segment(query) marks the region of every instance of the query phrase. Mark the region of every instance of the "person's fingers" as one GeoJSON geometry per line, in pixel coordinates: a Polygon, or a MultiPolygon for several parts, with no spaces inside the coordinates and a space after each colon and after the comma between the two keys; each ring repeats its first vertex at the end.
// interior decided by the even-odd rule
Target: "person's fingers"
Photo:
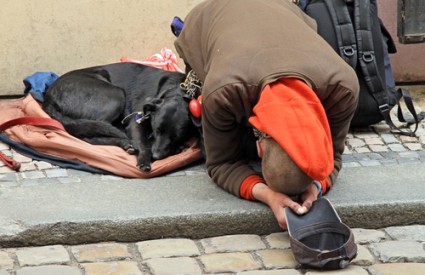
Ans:
{"type": "Polygon", "coordinates": [[[306,208],[308,212],[309,209],[310,211],[310,207],[311,209],[313,203],[313,199],[312,198],[308,198],[303,202],[302,206],[306,208]]]}
{"type": "Polygon", "coordinates": [[[291,200],[291,202],[287,204],[287,207],[291,208],[293,211],[299,215],[305,214],[308,210],[305,206],[302,206],[296,202],[291,200]]]}

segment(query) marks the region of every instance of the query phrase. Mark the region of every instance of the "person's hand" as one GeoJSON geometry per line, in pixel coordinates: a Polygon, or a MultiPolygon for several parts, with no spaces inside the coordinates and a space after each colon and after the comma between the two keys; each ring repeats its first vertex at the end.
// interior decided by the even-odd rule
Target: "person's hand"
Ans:
{"type": "Polygon", "coordinates": [[[312,203],[319,197],[320,193],[320,191],[316,185],[312,182],[308,187],[306,191],[301,195],[302,206],[309,210],[312,206],[312,203]]]}
{"type": "Polygon", "coordinates": [[[254,198],[264,203],[269,206],[273,213],[279,225],[283,229],[287,229],[287,224],[286,219],[284,213],[284,208],[287,207],[291,208],[294,212],[300,215],[305,214],[311,208],[312,204],[317,198],[319,194],[319,191],[316,186],[312,183],[307,189],[301,196],[302,204],[296,202],[286,195],[275,191],[269,188],[266,184],[262,183],[257,183],[252,190],[254,198]]]}

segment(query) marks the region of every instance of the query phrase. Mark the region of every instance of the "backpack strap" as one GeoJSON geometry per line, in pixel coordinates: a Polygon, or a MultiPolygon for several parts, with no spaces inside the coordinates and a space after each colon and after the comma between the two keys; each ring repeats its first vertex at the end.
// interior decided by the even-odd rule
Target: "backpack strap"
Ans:
{"type": "Polygon", "coordinates": [[[349,12],[346,2],[342,0],[325,0],[325,2],[333,23],[337,40],[340,55],[352,68],[356,68],[358,59],[357,54],[358,50],[357,49],[356,33],[354,32],[354,28],[349,12]]]}
{"type": "MultiPolygon", "coordinates": [[[[370,0],[354,0],[354,6],[355,28],[357,36],[358,56],[359,63],[364,76],[365,81],[372,95],[378,104],[378,107],[384,119],[394,133],[410,136],[414,136],[418,125],[413,133],[400,130],[393,122],[390,115],[389,99],[386,85],[384,83],[378,72],[373,43],[372,32],[370,18],[370,0]]],[[[419,123],[416,113],[413,107],[411,111],[415,119],[415,124],[419,123]]]]}

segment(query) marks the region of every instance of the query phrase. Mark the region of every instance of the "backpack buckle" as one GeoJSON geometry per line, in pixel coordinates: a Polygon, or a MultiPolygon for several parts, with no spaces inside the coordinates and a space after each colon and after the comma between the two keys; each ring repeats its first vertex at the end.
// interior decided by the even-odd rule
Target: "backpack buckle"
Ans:
{"type": "Polygon", "coordinates": [[[355,50],[353,46],[344,46],[342,49],[343,54],[348,57],[350,57],[354,55],[355,54],[355,50]]]}
{"type": "Polygon", "coordinates": [[[373,52],[369,51],[368,52],[364,52],[362,58],[366,63],[370,63],[370,62],[374,61],[374,56],[373,52]]]}
{"type": "Polygon", "coordinates": [[[388,112],[389,110],[390,109],[388,104],[382,104],[384,105],[381,105],[380,104],[379,109],[381,113],[388,112]]]}

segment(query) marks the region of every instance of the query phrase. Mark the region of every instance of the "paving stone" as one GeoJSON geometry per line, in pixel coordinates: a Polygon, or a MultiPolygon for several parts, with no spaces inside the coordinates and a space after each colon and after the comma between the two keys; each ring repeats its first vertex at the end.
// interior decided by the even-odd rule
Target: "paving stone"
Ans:
{"type": "Polygon", "coordinates": [[[138,267],[137,262],[127,261],[119,261],[115,262],[108,262],[86,263],[80,265],[85,271],[85,275],[106,275],[104,274],[113,275],[141,275],[143,274],[138,267]]]}
{"type": "Polygon", "coordinates": [[[45,172],[48,178],[52,178],[67,177],[68,175],[67,170],[65,169],[48,169],[50,170],[46,170],[45,172]]]}
{"type": "Polygon", "coordinates": [[[0,174],[11,173],[12,173],[16,172],[7,166],[2,166],[4,167],[0,167],[0,174]]]}
{"type": "Polygon", "coordinates": [[[47,178],[45,179],[38,179],[39,184],[42,185],[56,185],[60,183],[61,182],[57,179],[59,178],[47,178]]]}
{"type": "Polygon", "coordinates": [[[398,163],[398,161],[394,159],[385,159],[380,161],[382,165],[388,166],[393,165],[397,165],[398,163]]]}
{"type": "Polygon", "coordinates": [[[401,142],[404,143],[415,143],[419,141],[417,137],[412,137],[403,135],[399,135],[401,136],[399,137],[401,142]]]}
{"type": "Polygon", "coordinates": [[[294,269],[280,269],[278,270],[262,270],[250,271],[238,272],[237,275],[300,275],[302,274],[298,271],[294,269]]]}
{"type": "Polygon", "coordinates": [[[390,151],[385,151],[387,152],[380,152],[379,154],[383,156],[384,159],[396,159],[399,155],[398,153],[390,151]]]}
{"type": "Polygon", "coordinates": [[[384,143],[382,139],[378,136],[378,137],[365,138],[364,140],[367,145],[383,145],[384,143]]]}
{"type": "Polygon", "coordinates": [[[6,174],[1,174],[0,177],[0,182],[4,182],[17,181],[18,177],[17,179],[17,173],[8,173],[6,174]]]}
{"type": "Polygon", "coordinates": [[[11,273],[7,272],[9,271],[3,270],[2,270],[0,266],[0,275],[11,275],[11,273]]]}
{"type": "Polygon", "coordinates": [[[420,161],[420,159],[408,158],[398,158],[397,160],[399,164],[404,164],[419,163],[420,161]]]}
{"type": "Polygon", "coordinates": [[[420,136],[419,139],[419,143],[421,144],[425,144],[425,136],[420,136]]]}
{"type": "Polygon", "coordinates": [[[369,153],[368,156],[371,160],[382,160],[383,158],[384,157],[380,154],[373,152],[371,153],[369,153]]]}
{"type": "Polygon", "coordinates": [[[34,171],[30,172],[26,172],[21,174],[22,176],[22,178],[27,179],[35,179],[44,178],[47,176],[43,173],[45,172],[39,171],[34,171]]]}
{"type": "Polygon", "coordinates": [[[286,249],[290,248],[290,240],[288,232],[280,232],[278,233],[273,233],[265,237],[267,243],[269,244],[270,248],[277,249],[286,249]]]}
{"type": "Polygon", "coordinates": [[[389,150],[387,145],[370,145],[369,147],[372,152],[388,152],[389,150]]]}
{"type": "Polygon", "coordinates": [[[27,267],[17,270],[16,275],[81,275],[83,274],[81,270],[77,267],[70,266],[56,265],[47,265],[45,266],[27,267]]]}
{"type": "Polygon", "coordinates": [[[170,275],[175,274],[202,274],[202,269],[194,258],[186,257],[178,257],[176,258],[162,258],[150,259],[145,262],[150,270],[152,274],[161,274],[165,275],[170,274],[170,275]]]}
{"type": "Polygon", "coordinates": [[[291,250],[289,249],[284,250],[278,249],[268,249],[266,250],[260,250],[256,252],[256,253],[261,260],[266,269],[287,268],[295,268],[299,265],[297,261],[295,259],[291,250]]]}
{"type": "Polygon", "coordinates": [[[123,244],[113,243],[101,243],[97,244],[78,245],[71,248],[72,253],[78,262],[91,262],[109,260],[121,260],[131,258],[131,254],[128,251],[127,246],[123,244]]]}
{"type": "Polygon", "coordinates": [[[357,153],[363,154],[366,153],[370,153],[371,151],[369,148],[365,147],[359,147],[361,148],[356,148],[353,150],[357,153]]]}
{"type": "Polygon", "coordinates": [[[416,151],[423,150],[422,145],[419,143],[406,143],[404,144],[409,150],[416,151]]]}
{"type": "Polygon", "coordinates": [[[352,231],[354,235],[355,242],[358,244],[366,244],[379,242],[384,239],[386,238],[385,232],[379,230],[367,229],[357,228],[353,228],[352,231]]]}
{"type": "Polygon", "coordinates": [[[16,187],[18,186],[18,182],[4,182],[0,181],[0,188],[11,188],[16,187]]]}
{"type": "Polygon", "coordinates": [[[11,258],[7,252],[1,251],[0,252],[0,268],[3,269],[9,269],[13,268],[14,262],[12,258],[11,258]]]}
{"type": "Polygon", "coordinates": [[[139,242],[137,244],[138,249],[143,259],[157,258],[164,257],[181,257],[188,256],[188,257],[200,255],[200,252],[194,241],[189,239],[161,239],[159,240],[154,240],[139,242]]]}
{"type": "Polygon", "coordinates": [[[62,264],[70,262],[70,258],[67,251],[63,246],[59,245],[52,245],[54,246],[32,247],[21,248],[16,251],[16,255],[20,265],[23,266],[41,265],[56,264],[62,264]]]}
{"type": "Polygon", "coordinates": [[[381,134],[381,137],[386,144],[396,143],[400,143],[400,141],[392,134],[381,134]]]}
{"type": "Polygon", "coordinates": [[[392,263],[388,264],[378,264],[374,265],[369,268],[370,275],[421,275],[425,274],[425,264],[421,263],[392,263]]]}
{"type": "Polygon", "coordinates": [[[206,253],[229,252],[244,252],[254,250],[263,249],[267,248],[265,244],[258,235],[245,235],[231,235],[209,238],[203,239],[200,241],[206,253]]]}
{"type": "Polygon", "coordinates": [[[112,175],[100,175],[100,179],[103,181],[114,181],[121,180],[119,181],[123,180],[123,178],[118,176],[112,175]]]}
{"type": "Polygon", "coordinates": [[[35,161],[35,165],[39,170],[52,169],[53,167],[53,165],[51,163],[43,161],[35,161]]]}
{"type": "Polygon", "coordinates": [[[403,152],[407,150],[403,145],[399,144],[391,144],[387,146],[393,151],[396,152],[403,152]]]}
{"type": "Polygon", "coordinates": [[[355,153],[354,152],[353,157],[358,161],[370,160],[369,155],[364,153],[355,153]]]}
{"type": "Polygon", "coordinates": [[[78,183],[82,181],[80,178],[68,177],[64,177],[66,178],[57,178],[57,181],[60,183],[65,184],[74,183],[78,183]]]}
{"type": "Polygon", "coordinates": [[[368,128],[366,130],[366,128],[361,131],[363,132],[355,132],[354,135],[355,138],[364,139],[379,138],[379,135],[376,133],[375,133],[368,128]]]}
{"type": "Polygon", "coordinates": [[[98,181],[100,180],[100,175],[95,174],[90,172],[79,170],[71,169],[67,169],[68,176],[70,177],[74,177],[83,178],[88,181],[89,183],[91,179],[98,181]]]}
{"type": "Polygon", "coordinates": [[[416,152],[409,151],[407,152],[400,152],[399,155],[400,158],[406,158],[417,159],[419,158],[419,154],[416,152]]]}
{"type": "Polygon", "coordinates": [[[364,246],[360,245],[357,245],[358,253],[358,254],[354,260],[351,262],[356,265],[367,266],[373,265],[376,261],[374,257],[370,251],[364,246]]]}
{"type": "Polygon", "coordinates": [[[416,136],[420,137],[425,136],[425,129],[422,127],[418,127],[417,131],[415,133],[416,136]]]}
{"type": "Polygon", "coordinates": [[[12,151],[12,158],[16,161],[22,163],[27,163],[32,161],[32,159],[17,152],[13,150],[12,151]]]}
{"type": "Polygon", "coordinates": [[[347,162],[356,161],[357,159],[352,155],[347,155],[343,154],[342,157],[343,162],[347,162]]]}
{"type": "Polygon", "coordinates": [[[350,168],[361,167],[361,164],[358,162],[346,162],[348,163],[344,163],[343,166],[345,168],[350,168]]]}
{"type": "Polygon", "coordinates": [[[425,225],[413,225],[409,226],[401,226],[389,227],[385,229],[385,232],[393,239],[401,241],[407,240],[408,241],[412,241],[425,242],[425,225]]]}
{"type": "Polygon", "coordinates": [[[380,161],[376,160],[366,160],[364,161],[359,161],[362,166],[368,167],[375,166],[379,166],[381,165],[380,161]]]}
{"type": "Polygon", "coordinates": [[[305,275],[321,275],[325,274],[340,275],[369,275],[369,273],[363,268],[358,266],[352,265],[351,265],[347,267],[347,268],[339,270],[330,271],[326,272],[313,270],[310,270],[305,273],[305,275]]]}
{"type": "Polygon", "coordinates": [[[36,186],[41,184],[39,180],[40,179],[23,179],[21,182],[22,186],[36,186]]]}
{"type": "Polygon", "coordinates": [[[206,254],[198,257],[201,261],[204,267],[205,272],[210,273],[217,272],[238,272],[250,270],[256,270],[261,268],[261,265],[256,261],[254,259],[250,253],[235,252],[237,253],[224,253],[206,254]]]}
{"type": "Polygon", "coordinates": [[[19,171],[21,172],[32,171],[36,171],[37,169],[34,163],[30,162],[26,163],[21,163],[21,166],[19,171]]]}
{"type": "Polygon", "coordinates": [[[409,262],[425,262],[425,251],[422,243],[411,241],[387,241],[382,243],[375,243],[370,245],[369,247],[374,255],[379,258],[380,261],[384,263],[409,262]]]}
{"type": "Polygon", "coordinates": [[[356,148],[365,146],[366,145],[364,141],[360,139],[356,138],[351,139],[347,140],[348,145],[352,148],[356,148]]]}

